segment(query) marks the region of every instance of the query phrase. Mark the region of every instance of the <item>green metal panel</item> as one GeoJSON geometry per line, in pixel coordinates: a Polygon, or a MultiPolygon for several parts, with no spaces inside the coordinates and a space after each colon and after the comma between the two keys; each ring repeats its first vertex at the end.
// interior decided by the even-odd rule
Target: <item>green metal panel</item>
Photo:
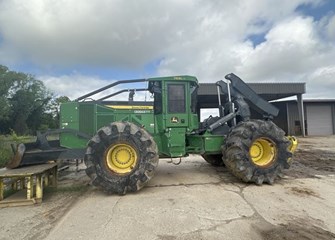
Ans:
{"type": "Polygon", "coordinates": [[[75,102],[69,102],[61,105],[60,112],[60,120],[61,128],[70,128],[74,129],[79,130],[79,103],[75,102]]]}
{"type": "Polygon", "coordinates": [[[208,154],[213,153],[221,153],[221,146],[223,145],[224,141],[224,137],[222,136],[215,135],[211,135],[207,134],[209,135],[202,135],[204,143],[205,148],[205,152],[208,154]]]}
{"type": "MultiPolygon", "coordinates": [[[[70,103],[65,103],[61,105],[60,114],[60,125],[62,129],[66,128],[73,129],[79,131],[79,124],[80,126],[79,119],[80,121],[79,112],[79,103],[75,102],[68,102],[70,103]]],[[[62,147],[73,148],[83,148],[86,146],[87,140],[82,138],[77,137],[74,135],[70,133],[62,133],[60,136],[60,144],[62,147]]]]}
{"type": "Polygon", "coordinates": [[[96,116],[97,120],[97,129],[103,126],[105,126],[115,121],[128,121],[145,128],[149,132],[153,134],[154,132],[154,123],[153,112],[152,107],[150,108],[146,106],[142,110],[140,105],[133,108],[124,109],[120,108],[115,109],[107,106],[101,105],[97,105],[97,112],[96,116]]]}
{"type": "Polygon", "coordinates": [[[197,114],[190,114],[189,117],[190,121],[189,119],[189,132],[191,131],[199,128],[199,118],[197,114]]]}
{"type": "Polygon", "coordinates": [[[201,135],[190,135],[186,136],[186,144],[187,142],[186,151],[188,153],[196,153],[201,154],[205,153],[205,148],[203,138],[201,135]]]}
{"type": "Polygon", "coordinates": [[[96,105],[91,103],[81,103],[79,106],[79,131],[82,132],[86,133],[93,136],[95,134],[96,130],[96,118],[94,117],[96,114],[96,105]]]}
{"type": "Polygon", "coordinates": [[[186,155],[185,148],[185,137],[186,131],[185,133],[186,128],[167,128],[165,132],[155,136],[155,140],[157,143],[157,139],[158,137],[160,142],[161,140],[161,149],[159,149],[160,154],[163,155],[170,157],[182,157],[186,155]]]}
{"type": "Polygon", "coordinates": [[[174,82],[182,82],[180,81],[187,82],[193,82],[198,83],[197,78],[193,76],[186,75],[182,75],[180,76],[173,76],[163,77],[149,78],[148,80],[149,82],[154,81],[162,81],[167,82],[165,81],[174,82]]]}
{"type": "MultiPolygon", "coordinates": [[[[126,109],[117,109],[93,102],[70,102],[61,105],[61,124],[62,128],[70,128],[87,134],[92,136],[96,133],[98,129],[115,121],[129,121],[147,129],[152,135],[154,132],[154,121],[153,110],[146,106],[141,110],[141,106],[137,106],[132,109],[131,107],[126,109]]],[[[85,148],[87,141],[69,133],[62,133],[60,138],[62,146],[70,148],[85,148]]]]}
{"type": "Polygon", "coordinates": [[[210,133],[206,133],[203,135],[188,135],[186,139],[188,144],[186,148],[188,153],[194,153],[205,154],[203,153],[210,154],[214,154],[221,153],[221,148],[224,143],[225,139],[224,136],[214,135],[208,134],[210,133]]]}

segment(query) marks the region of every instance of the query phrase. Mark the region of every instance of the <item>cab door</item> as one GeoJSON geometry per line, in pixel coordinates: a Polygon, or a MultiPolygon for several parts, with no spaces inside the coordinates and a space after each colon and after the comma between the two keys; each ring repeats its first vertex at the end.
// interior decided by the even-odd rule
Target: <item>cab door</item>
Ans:
{"type": "Polygon", "coordinates": [[[171,128],[179,127],[177,128],[183,127],[187,127],[188,125],[188,120],[189,108],[187,108],[188,103],[187,98],[187,94],[186,90],[187,82],[183,82],[179,83],[175,82],[167,82],[166,85],[166,92],[167,94],[165,95],[166,99],[167,106],[166,113],[166,127],[173,127],[171,128]]]}

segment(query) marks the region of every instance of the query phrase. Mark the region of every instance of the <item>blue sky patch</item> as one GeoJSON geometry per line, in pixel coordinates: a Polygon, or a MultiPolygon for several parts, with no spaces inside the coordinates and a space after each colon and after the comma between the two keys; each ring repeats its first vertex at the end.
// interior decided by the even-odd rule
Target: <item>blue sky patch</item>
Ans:
{"type": "Polygon", "coordinates": [[[139,69],[127,69],[119,68],[99,67],[80,65],[65,67],[64,66],[60,67],[55,66],[49,67],[44,67],[27,62],[15,64],[15,71],[23,72],[37,76],[42,75],[47,75],[58,76],[76,74],[91,76],[95,76],[101,79],[108,80],[113,79],[111,80],[133,79],[141,77],[142,78],[151,77],[156,75],[157,68],[161,60],[159,59],[146,64],[143,68],[139,69]]]}
{"type": "Polygon", "coordinates": [[[300,13],[303,15],[307,16],[311,16],[316,20],[318,21],[319,20],[323,17],[329,14],[334,14],[335,10],[335,1],[333,0],[327,0],[318,5],[308,4],[303,4],[299,6],[296,8],[296,12],[300,13]]]}
{"type": "Polygon", "coordinates": [[[253,43],[253,47],[255,47],[260,44],[266,41],[265,37],[266,35],[266,33],[261,33],[263,34],[255,34],[248,36],[248,40],[249,40],[253,43]]]}

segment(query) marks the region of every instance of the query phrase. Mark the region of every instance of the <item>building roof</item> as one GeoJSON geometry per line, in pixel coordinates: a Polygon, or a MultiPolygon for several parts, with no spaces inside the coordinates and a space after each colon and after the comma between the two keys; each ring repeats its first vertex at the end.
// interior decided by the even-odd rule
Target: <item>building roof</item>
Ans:
{"type": "MultiPolygon", "coordinates": [[[[303,102],[306,103],[335,103],[335,99],[303,99],[303,102]]],[[[297,100],[293,99],[288,99],[290,100],[277,101],[280,102],[297,102],[297,100]]]]}
{"type": "MultiPolygon", "coordinates": [[[[305,83],[247,83],[250,88],[252,89],[264,99],[268,101],[276,100],[297,95],[300,94],[304,94],[306,91],[305,83]]],[[[201,107],[216,107],[218,101],[217,92],[217,88],[215,83],[200,83],[198,93],[199,97],[198,99],[201,107]]]]}

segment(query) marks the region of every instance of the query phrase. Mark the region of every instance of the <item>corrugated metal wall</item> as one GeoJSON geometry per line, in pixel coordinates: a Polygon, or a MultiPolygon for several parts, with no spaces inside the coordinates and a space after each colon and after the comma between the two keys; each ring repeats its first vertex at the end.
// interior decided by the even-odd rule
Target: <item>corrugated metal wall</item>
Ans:
{"type": "MultiPolygon", "coordinates": [[[[301,124],[299,118],[298,106],[296,101],[289,101],[285,102],[278,102],[272,103],[280,109],[279,115],[274,121],[277,125],[287,132],[288,135],[298,135],[296,136],[302,135],[301,124]],[[286,117],[284,112],[287,112],[286,117]],[[285,121],[285,116],[286,118],[286,124],[285,121]]],[[[306,100],[308,101],[304,101],[304,114],[305,118],[306,136],[308,133],[308,128],[312,126],[308,126],[308,118],[311,118],[311,116],[308,116],[306,110],[310,106],[317,106],[321,104],[323,106],[331,106],[327,108],[331,113],[332,119],[332,123],[326,123],[328,124],[332,124],[333,131],[329,134],[335,134],[335,102],[318,102],[318,99],[314,102],[310,100],[306,100]]],[[[317,116],[312,116],[312,118],[322,118],[322,113],[317,116]]],[[[321,131],[319,135],[322,135],[321,131]]],[[[320,123],[322,122],[320,119],[320,123]]]]}
{"type": "MultiPolygon", "coordinates": [[[[302,135],[301,123],[299,117],[299,115],[298,106],[296,102],[288,102],[287,105],[288,114],[288,118],[289,132],[290,135],[302,135]]],[[[306,113],[303,114],[306,116],[306,113]]],[[[305,111],[305,106],[304,109],[305,111]]]]}
{"type": "Polygon", "coordinates": [[[271,104],[275,105],[279,110],[279,113],[277,117],[274,118],[273,122],[287,133],[289,133],[288,123],[287,118],[288,117],[287,114],[286,102],[276,102],[271,104]]]}
{"type": "Polygon", "coordinates": [[[313,104],[306,104],[306,109],[305,107],[307,114],[306,118],[307,120],[307,131],[308,135],[321,135],[325,136],[327,135],[331,135],[334,133],[333,128],[333,122],[334,122],[332,114],[332,108],[331,104],[324,103],[320,103],[316,104],[317,103],[313,104]]]}

